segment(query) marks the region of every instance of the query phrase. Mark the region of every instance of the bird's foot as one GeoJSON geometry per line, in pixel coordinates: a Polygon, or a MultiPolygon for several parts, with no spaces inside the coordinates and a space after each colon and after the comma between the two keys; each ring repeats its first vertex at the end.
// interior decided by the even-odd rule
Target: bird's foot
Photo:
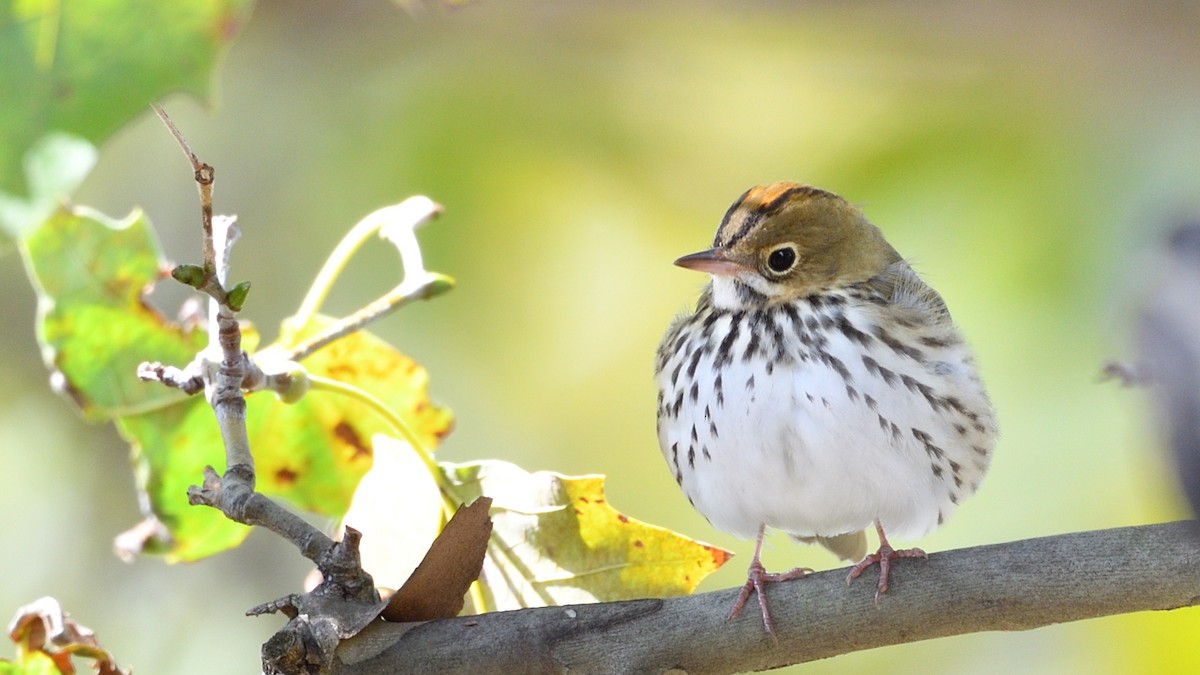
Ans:
{"type": "Polygon", "coordinates": [[[765,588],[767,584],[780,582],[802,577],[812,573],[812,569],[799,567],[782,573],[768,573],[760,562],[757,552],[747,571],[747,580],[726,620],[731,621],[740,613],[747,601],[751,592],[756,592],[761,613],[764,627],[773,640],[777,640],[772,619],[769,611],[765,588]]]}
{"type": "Polygon", "coordinates": [[[882,539],[878,552],[868,555],[851,569],[846,581],[848,586],[854,578],[858,577],[870,566],[878,564],[880,568],[880,574],[875,599],[877,605],[882,595],[888,591],[891,565],[892,561],[902,558],[927,558],[927,554],[920,548],[903,549],[897,550],[890,546],[886,539],[882,539]]]}

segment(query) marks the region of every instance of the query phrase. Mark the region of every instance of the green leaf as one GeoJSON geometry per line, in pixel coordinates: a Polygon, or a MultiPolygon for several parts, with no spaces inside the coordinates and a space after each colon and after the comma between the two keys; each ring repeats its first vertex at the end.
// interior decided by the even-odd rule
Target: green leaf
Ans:
{"type": "MultiPolygon", "coordinates": [[[[168,322],[145,303],[143,294],[168,273],[148,223],[139,212],[120,222],[83,209],[59,212],[31,233],[20,247],[39,294],[40,317],[38,335],[57,386],[92,420],[116,419],[119,431],[131,444],[136,478],[152,513],[167,529],[169,542],[147,541],[148,550],[167,553],[170,560],[193,560],[239,544],[249,531],[212,509],[189,506],[186,489],[200,481],[204,466],[224,469],[224,451],[213,413],[203,397],[189,397],[158,384],[138,381],[135,372],[140,361],[158,361],[183,368],[208,342],[201,330],[188,331],[168,322]]],[[[289,406],[265,391],[247,397],[247,422],[258,475],[258,487],[265,494],[284,497],[301,508],[334,518],[345,514],[357,483],[373,462],[369,438],[390,428],[374,411],[356,400],[316,390],[289,406]]],[[[450,412],[430,403],[426,393],[428,375],[421,367],[379,339],[362,330],[328,345],[301,362],[309,372],[352,384],[374,395],[407,421],[427,447],[434,447],[452,425],[450,412]]],[[[252,351],[258,335],[244,326],[244,348],[252,351]]],[[[330,322],[318,316],[310,328],[318,331],[330,322]]]]}
{"type": "Polygon", "coordinates": [[[21,654],[16,662],[0,661],[0,675],[62,675],[62,671],[50,655],[42,651],[34,651],[21,654]]]}
{"type": "MultiPolygon", "coordinates": [[[[247,396],[247,426],[256,465],[258,491],[284,498],[301,508],[330,517],[341,517],[349,507],[354,491],[374,460],[371,437],[391,430],[386,423],[362,403],[325,391],[311,391],[295,404],[285,404],[266,391],[247,396]]],[[[195,560],[239,544],[249,531],[212,509],[192,507],[187,503],[186,488],[198,482],[205,465],[224,470],[224,451],[213,412],[200,397],[145,414],[120,418],[117,426],[134,447],[139,463],[138,473],[154,511],[172,535],[167,557],[173,561],[195,560]]],[[[428,447],[434,447],[453,424],[449,411],[431,404],[426,395],[427,373],[374,335],[361,331],[339,340],[301,362],[311,374],[335,378],[367,390],[407,420],[428,447]]]]}
{"type": "Polygon", "coordinates": [[[140,210],[117,222],[94,211],[78,208],[58,210],[21,242],[21,251],[40,302],[37,335],[55,390],[69,397],[91,422],[163,407],[182,400],[185,395],[161,386],[149,386],[136,378],[136,366],[144,360],[184,366],[208,341],[201,331],[187,330],[171,324],[146,303],[145,295],[166,267],[148,222],[140,210]]]}
{"type": "Polygon", "coordinates": [[[63,2],[55,0],[27,0],[0,4],[0,118],[0,192],[15,198],[33,191],[20,172],[22,159],[33,145],[52,132],[65,132],[98,146],[119,127],[145,111],[148,104],[168,93],[182,91],[204,99],[210,86],[214,64],[245,21],[252,6],[251,0],[109,0],[102,2],[63,2]]]}
{"type": "Polygon", "coordinates": [[[443,489],[466,504],[483,495],[493,497],[492,516],[494,526],[482,577],[489,610],[680,595],[691,593],[702,579],[731,557],[729,551],[689,539],[669,530],[634,520],[612,509],[604,496],[602,475],[572,477],[550,472],[530,473],[513,464],[500,461],[485,461],[467,464],[442,464],[446,481],[443,489]]]}
{"type": "Polygon", "coordinates": [[[15,238],[23,235],[52,214],[59,206],[64,196],[74,191],[87,175],[96,162],[97,152],[94,146],[85,139],[63,133],[48,133],[30,147],[24,158],[24,170],[29,189],[28,198],[19,198],[0,190],[0,228],[15,238]]]}

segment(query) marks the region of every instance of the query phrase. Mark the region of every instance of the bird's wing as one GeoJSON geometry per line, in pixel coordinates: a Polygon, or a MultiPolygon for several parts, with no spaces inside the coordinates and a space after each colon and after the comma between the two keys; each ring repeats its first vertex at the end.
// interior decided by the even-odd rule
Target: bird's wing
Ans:
{"type": "Polygon", "coordinates": [[[880,274],[870,280],[867,284],[887,300],[892,309],[905,313],[911,313],[923,323],[938,325],[953,324],[945,303],[938,292],[923,281],[907,262],[899,260],[890,265],[880,274]]]}

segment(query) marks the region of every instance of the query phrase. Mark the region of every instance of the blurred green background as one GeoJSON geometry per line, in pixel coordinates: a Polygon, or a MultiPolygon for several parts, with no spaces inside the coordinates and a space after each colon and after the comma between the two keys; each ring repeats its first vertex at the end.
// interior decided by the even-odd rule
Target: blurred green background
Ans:
{"type": "MultiPolygon", "coordinates": [[[[932,551],[1074,531],[1162,521],[1186,515],[1138,392],[1097,382],[1104,361],[1130,353],[1126,330],[1162,228],[1200,209],[1200,6],[1193,3],[922,4],[481,2],[451,11],[428,7],[411,15],[382,0],[331,3],[262,1],[216,75],[220,96],[212,110],[181,96],[163,102],[201,157],[217,167],[217,212],[238,214],[244,231],[232,274],[255,284],[246,312],[270,338],[345,230],[371,210],[423,192],[446,206],[445,216],[420,232],[429,268],[456,276],[460,286],[449,295],[405,310],[373,328],[430,369],[434,396],[457,411],[458,427],[441,452],[445,459],[501,458],[535,469],[607,474],[610,501],[628,514],[734,549],[740,556],[700,586],[706,591],[740,584],[753,546],[716,532],[686,504],[661,458],[655,441],[652,355],[669,320],[693,301],[704,279],[669,264],[676,256],[706,247],[725,208],[750,185],[787,178],[810,182],[856,201],[943,295],[975,348],[1000,415],[1003,437],[983,490],[920,546],[932,551]]],[[[295,589],[307,568],[291,548],[257,532],[243,548],[199,564],[169,567],[152,558],[123,566],[110,553],[111,537],[138,519],[126,449],[111,428],[86,426],[49,389],[34,338],[35,297],[11,252],[1,264],[0,443],[5,582],[0,587],[0,615],[45,593],[56,596],[126,664],[143,673],[258,672],[258,647],[280,624],[277,618],[243,619],[242,610],[295,589]]],[[[1187,610],[1081,622],[1029,632],[980,634],[855,654],[805,666],[804,672],[1060,673],[1195,672],[1200,668],[1200,611],[1187,610]]],[[[75,200],[117,216],[143,205],[174,261],[198,260],[198,210],[189,168],[150,110],[103,147],[101,159],[75,200]]],[[[395,253],[380,243],[361,254],[327,309],[348,312],[397,281],[395,253]]],[[[764,556],[768,568],[838,566],[832,556],[776,536],[764,556]]],[[[173,291],[155,296],[166,307],[183,296],[173,291]]]]}

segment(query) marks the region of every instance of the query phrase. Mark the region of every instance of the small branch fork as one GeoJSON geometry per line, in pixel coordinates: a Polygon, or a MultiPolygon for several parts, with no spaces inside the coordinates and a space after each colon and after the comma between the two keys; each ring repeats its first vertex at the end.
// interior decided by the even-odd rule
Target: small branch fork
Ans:
{"type": "Polygon", "coordinates": [[[333,251],[317,276],[296,314],[286,322],[285,331],[292,331],[297,339],[289,341],[292,345],[282,356],[292,361],[299,361],[328,344],[416,300],[429,299],[454,287],[452,278],[425,269],[421,252],[414,230],[440,213],[442,207],[425,196],[413,196],[398,204],[376,210],[358,222],[333,251]],[[369,238],[376,233],[398,248],[405,276],[399,285],[352,314],[337,321],[300,341],[298,336],[309,327],[324,301],[334,281],[357,250],[369,238]]]}
{"type": "MultiPolygon", "coordinates": [[[[250,614],[281,611],[292,620],[267,644],[294,643],[305,648],[289,652],[304,661],[294,666],[328,666],[339,641],[355,634],[377,617],[383,606],[370,575],[361,568],[358,551],[359,533],[348,527],[341,542],[335,542],[295,514],[255,491],[255,470],[247,433],[244,389],[261,389],[269,378],[241,348],[241,334],[237,316],[250,285],[243,283],[230,288],[226,284],[231,249],[238,236],[236,218],[212,215],[212,197],[215,174],[213,167],[199,160],[161,106],[152,107],[176,139],[193,168],[200,195],[203,229],[203,261],[201,266],[180,265],[171,275],[209,296],[209,346],[183,369],[156,363],[141,363],[138,376],[193,394],[203,390],[216,415],[226,451],[226,472],[222,475],[206,466],[203,485],[188,488],[189,503],[214,507],[234,521],[271,530],[292,543],[307,558],[313,561],[323,576],[323,582],[309,594],[291,596],[251,609],[250,614]]],[[[288,663],[278,663],[279,672],[290,672],[288,663]]],[[[290,379],[287,372],[275,375],[276,380],[290,379]]]]}

